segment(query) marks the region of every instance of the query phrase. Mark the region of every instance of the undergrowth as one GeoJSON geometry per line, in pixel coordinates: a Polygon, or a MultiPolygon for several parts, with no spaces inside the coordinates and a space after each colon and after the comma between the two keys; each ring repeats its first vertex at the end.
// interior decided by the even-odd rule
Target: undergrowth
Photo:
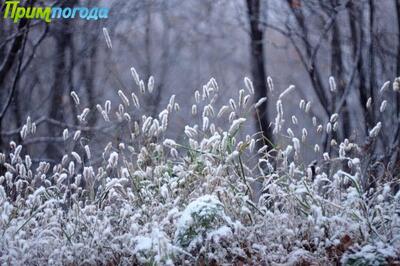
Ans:
{"type": "MultiPolygon", "coordinates": [[[[10,142],[10,150],[0,154],[0,165],[4,168],[0,180],[0,264],[60,265],[95,264],[190,265],[249,264],[258,265],[276,263],[300,265],[334,265],[338,263],[350,265],[398,265],[400,253],[399,230],[400,193],[397,188],[398,179],[388,177],[374,182],[374,186],[368,186],[369,172],[365,170],[364,151],[360,145],[347,139],[340,143],[332,140],[331,151],[326,154],[315,140],[339,128],[339,114],[333,114],[329,122],[310,117],[314,127],[303,129],[294,115],[291,121],[285,121],[283,102],[294,88],[290,88],[282,93],[276,103],[276,118],[273,124],[275,136],[283,140],[274,145],[260,134],[246,135],[245,125],[253,122],[251,117],[265,98],[252,105],[253,85],[247,77],[237,99],[231,99],[223,106],[215,106],[221,91],[213,78],[200,91],[196,91],[192,108],[193,122],[182,130],[185,136],[181,142],[165,137],[170,130],[169,121],[180,108],[173,95],[166,108],[155,118],[142,113],[141,98],[153,92],[154,82],[152,76],[146,84],[132,67],[132,75],[138,87],[128,91],[117,91],[122,103],[114,107],[109,100],[97,107],[97,111],[83,107],[77,94],[71,94],[80,113],[78,117],[83,128],[89,115],[102,115],[105,124],[117,123],[121,132],[120,142],[112,138],[99,157],[94,159],[91,150],[100,148],[84,144],[81,140],[88,137],[85,131],[64,129],[63,136],[66,147],[72,147],[58,163],[41,162],[33,163],[29,154],[25,154],[23,146],[10,142]],[[314,150],[316,161],[308,162],[302,154],[303,149],[314,150]]],[[[21,132],[22,139],[30,138],[36,131],[36,124],[29,117],[21,132]]],[[[307,118],[311,103],[301,100],[298,111],[307,118]]],[[[367,137],[373,139],[379,135],[382,126],[379,122],[367,137]]]]}

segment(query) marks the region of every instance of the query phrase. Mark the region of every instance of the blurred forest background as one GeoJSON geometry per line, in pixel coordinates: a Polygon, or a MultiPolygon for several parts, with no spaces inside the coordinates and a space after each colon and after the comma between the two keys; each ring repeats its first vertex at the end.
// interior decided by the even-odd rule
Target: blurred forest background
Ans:
{"type": "MultiPolygon", "coordinates": [[[[228,99],[244,86],[243,78],[248,75],[253,81],[256,92],[254,101],[266,96],[269,100],[260,107],[263,113],[261,123],[255,122],[254,132],[262,128],[266,137],[273,138],[270,125],[276,113],[274,102],[281,92],[292,84],[297,87],[285,101],[285,108],[297,110],[301,99],[311,103],[310,117],[315,116],[319,124],[325,125],[336,112],[340,115],[339,129],[334,133],[319,136],[322,150],[330,152],[332,138],[339,143],[347,138],[365,143],[365,149],[371,151],[371,156],[380,156],[394,168],[398,161],[400,98],[398,81],[393,82],[394,88],[382,93],[379,88],[386,82],[400,76],[400,0],[163,0],[97,1],[89,0],[47,1],[27,0],[31,5],[86,6],[110,6],[109,18],[105,20],[59,19],[48,24],[39,20],[21,20],[15,24],[10,20],[0,19],[0,151],[7,151],[11,140],[25,144],[28,154],[35,154],[37,160],[57,161],[65,151],[62,135],[63,128],[80,129],[89,133],[88,142],[101,141],[102,136],[114,136],[118,142],[118,124],[106,125],[96,110],[96,104],[104,103],[105,99],[118,99],[117,90],[126,90],[136,86],[130,72],[133,65],[145,81],[153,74],[155,81],[155,90],[143,105],[151,116],[156,116],[168,102],[171,94],[175,94],[184,111],[174,121],[178,134],[191,118],[190,111],[193,92],[214,77],[225,94],[223,98],[228,99]],[[78,125],[77,112],[70,95],[73,90],[79,94],[83,105],[92,109],[86,126],[78,125]],[[20,137],[20,130],[29,115],[37,124],[37,132],[35,137],[23,141],[20,137]],[[380,121],[391,129],[383,131],[376,143],[369,143],[368,132],[380,121]],[[108,50],[103,34],[103,27],[107,27],[114,48],[108,50]],[[380,110],[382,106],[366,103],[386,100],[389,104],[385,111],[380,110]],[[268,75],[273,79],[275,90],[269,91],[267,84],[268,75]],[[336,79],[336,91],[329,82],[331,76],[336,79]]],[[[299,124],[311,128],[311,120],[299,117],[299,124]]]]}

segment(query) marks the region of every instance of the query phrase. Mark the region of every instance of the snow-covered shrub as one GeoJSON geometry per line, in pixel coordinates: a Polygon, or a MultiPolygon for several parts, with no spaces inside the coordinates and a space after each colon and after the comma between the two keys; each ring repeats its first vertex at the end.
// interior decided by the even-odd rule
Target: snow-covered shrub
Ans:
{"type": "Polygon", "coordinates": [[[207,238],[207,233],[211,232],[217,229],[220,229],[221,232],[226,230],[228,235],[232,232],[224,224],[230,220],[224,212],[222,203],[214,196],[205,195],[198,198],[186,206],[177,222],[177,228],[175,234],[175,238],[179,245],[185,247],[191,246],[188,248],[190,249],[197,244],[202,245],[207,238]],[[220,227],[224,226],[221,231],[220,227]]]}
{"type": "Polygon", "coordinates": [[[362,247],[357,250],[347,252],[350,254],[345,254],[341,262],[346,265],[372,265],[374,266],[390,264],[391,261],[396,257],[396,253],[393,249],[393,247],[388,247],[381,243],[377,243],[377,245],[368,244],[362,247]]]}

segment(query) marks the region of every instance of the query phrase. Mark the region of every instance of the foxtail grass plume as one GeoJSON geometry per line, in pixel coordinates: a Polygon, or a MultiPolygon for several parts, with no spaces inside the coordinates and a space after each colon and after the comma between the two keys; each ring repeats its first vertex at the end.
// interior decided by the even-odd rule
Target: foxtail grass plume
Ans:
{"type": "Polygon", "coordinates": [[[110,49],[112,49],[112,44],[110,36],[108,31],[107,28],[103,27],[103,34],[105,38],[107,46],[110,49]]]}

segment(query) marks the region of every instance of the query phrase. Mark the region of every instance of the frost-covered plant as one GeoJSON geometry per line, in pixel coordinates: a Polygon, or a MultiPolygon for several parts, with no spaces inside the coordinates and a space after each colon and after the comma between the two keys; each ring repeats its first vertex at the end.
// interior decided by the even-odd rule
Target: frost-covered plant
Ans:
{"type": "Polygon", "coordinates": [[[224,213],[224,209],[222,203],[214,196],[205,195],[198,198],[186,206],[177,222],[175,235],[175,239],[181,247],[189,247],[189,249],[193,249],[197,245],[201,246],[208,237],[207,234],[217,234],[216,230],[223,232],[223,235],[228,235],[232,233],[230,228],[224,224],[231,224],[230,218],[224,213]]]}
{"type": "Polygon", "coordinates": [[[385,247],[382,242],[375,245],[368,244],[364,246],[360,249],[345,255],[342,260],[342,263],[346,265],[374,265],[374,266],[390,264],[395,256],[396,258],[396,253],[393,249],[393,247],[385,247]]]}
{"type": "MultiPolygon", "coordinates": [[[[194,94],[194,103],[191,107],[193,117],[192,123],[184,126],[180,140],[168,138],[170,122],[181,108],[173,95],[165,108],[155,117],[147,115],[141,107],[141,100],[154,90],[154,78],[143,81],[133,67],[131,71],[137,87],[131,91],[117,90],[121,102],[114,106],[109,101],[96,105],[97,113],[83,106],[76,92],[70,94],[80,111],[78,116],[81,126],[63,130],[63,137],[66,147],[71,147],[58,163],[34,162],[21,145],[11,141],[9,152],[0,153],[0,242],[0,264],[157,264],[162,265],[185,264],[218,264],[318,263],[322,264],[349,263],[389,263],[399,260],[400,238],[400,196],[398,179],[379,179],[371,186],[366,168],[375,162],[365,161],[362,146],[347,139],[341,142],[331,139],[332,151],[326,153],[309,135],[335,132],[339,126],[339,114],[333,114],[324,122],[311,117],[313,128],[304,128],[294,114],[285,114],[285,99],[295,88],[291,86],[279,95],[276,105],[276,118],[273,126],[278,140],[274,145],[259,134],[247,135],[245,130],[258,106],[267,99],[252,99],[254,91],[250,79],[246,78],[237,98],[227,100],[223,106],[216,105],[221,89],[213,78],[194,94]],[[85,122],[92,115],[100,115],[105,125],[113,129],[117,128],[118,141],[111,139],[99,156],[96,152],[99,148],[86,143],[89,137],[85,122]],[[317,160],[309,163],[304,155],[306,151],[314,153],[317,160]]],[[[25,139],[36,132],[36,123],[29,118],[21,130],[21,137],[25,139]]],[[[299,106],[305,117],[309,116],[311,101],[301,100],[299,106]]],[[[384,129],[384,123],[377,123],[368,136],[373,139],[384,129]]],[[[272,88],[272,79],[268,77],[268,84],[272,88]]],[[[330,78],[332,89],[336,86],[330,78]]]]}

